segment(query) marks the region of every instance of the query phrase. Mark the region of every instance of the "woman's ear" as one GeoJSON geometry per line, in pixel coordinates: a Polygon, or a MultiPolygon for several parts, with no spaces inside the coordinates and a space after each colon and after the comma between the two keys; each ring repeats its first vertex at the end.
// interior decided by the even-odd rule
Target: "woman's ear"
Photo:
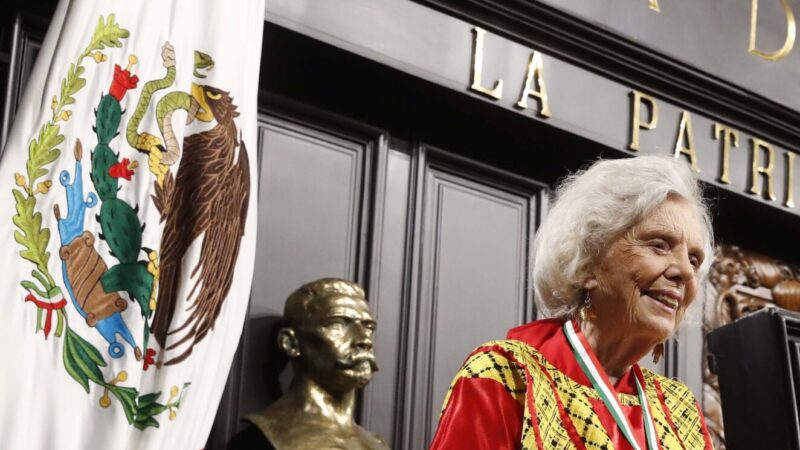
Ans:
{"type": "Polygon", "coordinates": [[[278,331],[278,345],[281,350],[285,352],[290,359],[293,359],[300,356],[299,342],[292,328],[285,327],[278,331]]]}
{"type": "Polygon", "coordinates": [[[582,286],[585,291],[590,291],[598,287],[598,283],[596,279],[593,275],[591,275],[585,279],[582,286]]]}

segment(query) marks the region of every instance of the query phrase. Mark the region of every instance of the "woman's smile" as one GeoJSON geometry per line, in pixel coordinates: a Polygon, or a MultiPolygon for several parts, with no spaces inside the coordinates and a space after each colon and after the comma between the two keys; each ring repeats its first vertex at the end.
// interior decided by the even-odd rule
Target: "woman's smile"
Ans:
{"type": "Polygon", "coordinates": [[[676,290],[666,289],[650,289],[643,292],[643,295],[652,301],[654,301],[667,308],[669,311],[674,312],[681,304],[683,300],[683,294],[676,290]]]}
{"type": "Polygon", "coordinates": [[[643,296],[659,306],[661,308],[666,311],[670,313],[674,313],[677,309],[679,305],[678,301],[671,297],[659,294],[644,294],[643,296]]]}

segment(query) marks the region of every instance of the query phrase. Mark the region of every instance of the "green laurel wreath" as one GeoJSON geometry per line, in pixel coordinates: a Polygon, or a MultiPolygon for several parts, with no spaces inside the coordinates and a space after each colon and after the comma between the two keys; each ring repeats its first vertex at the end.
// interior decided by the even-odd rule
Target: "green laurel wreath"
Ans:
{"type": "MultiPolygon", "coordinates": [[[[67,107],[75,103],[75,96],[86,84],[83,62],[90,55],[98,63],[105,61],[104,49],[122,47],[121,39],[129,37],[129,32],[118,25],[113,14],[109,14],[106,20],[100,16],[90,42],[74,63],[70,64],[65,77],[61,80],[59,96],[54,96],[51,104],[52,118],[39,128],[38,136],[30,141],[25,169],[27,177],[19,173],[15,174],[16,188],[12,189],[16,214],[11,218],[15,226],[14,239],[23,249],[18,253],[22,258],[34,264],[35,268],[31,273],[32,279],[20,281],[21,286],[29,292],[50,300],[57,298],[62,292],[48,268],[50,253],[46,250],[50,239],[50,229],[42,226],[42,214],[36,210],[37,195],[46,195],[52,185],[52,180],[39,181],[49,173],[48,167],[60,157],[61,151],[58,147],[65,139],[58,122],[68,122],[72,113],[67,107]]],[[[164,403],[157,402],[162,391],[139,395],[138,389],[117,384],[127,379],[127,373],[122,371],[111,380],[106,380],[100,368],[108,366],[102,355],[94,345],[84,339],[69,326],[66,314],[63,309],[57,309],[56,338],[64,335],[63,362],[68,374],[89,393],[90,389],[89,381],[103,388],[106,392],[100,400],[100,407],[110,406],[109,392],[119,400],[129,424],[140,430],[150,427],[160,427],[154,417],[165,411],[170,410],[170,419],[174,418],[182,397],[190,383],[185,383],[181,389],[173,385],[168,400],[164,403]]],[[[37,319],[36,332],[42,330],[43,310],[37,307],[37,319]]]]}

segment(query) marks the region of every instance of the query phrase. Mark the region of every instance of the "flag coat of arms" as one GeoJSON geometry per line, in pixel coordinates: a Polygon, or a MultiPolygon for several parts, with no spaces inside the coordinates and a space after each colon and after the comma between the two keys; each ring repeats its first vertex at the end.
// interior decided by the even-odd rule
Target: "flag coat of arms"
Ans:
{"type": "Polygon", "coordinates": [[[256,239],[256,104],[263,23],[263,0],[229,2],[190,0],[125,2],[119,1],[62,0],[54,15],[0,160],[0,291],[3,297],[0,318],[0,447],[7,449],[196,449],[204,447],[240,335],[250,292],[256,239]]]}

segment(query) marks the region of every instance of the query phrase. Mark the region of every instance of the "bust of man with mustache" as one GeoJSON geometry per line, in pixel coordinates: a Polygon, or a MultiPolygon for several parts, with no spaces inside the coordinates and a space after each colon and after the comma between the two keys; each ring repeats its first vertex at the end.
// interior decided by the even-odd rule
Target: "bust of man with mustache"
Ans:
{"type": "Polygon", "coordinates": [[[287,298],[284,311],[285,326],[278,332],[278,346],[289,356],[295,373],[290,389],[283,397],[260,413],[246,417],[259,428],[277,450],[308,449],[389,449],[380,437],[365,430],[355,423],[353,418],[356,390],[368,384],[377,368],[373,351],[373,335],[376,324],[370,312],[363,289],[356,284],[342,279],[324,278],[303,285],[287,298]]]}

